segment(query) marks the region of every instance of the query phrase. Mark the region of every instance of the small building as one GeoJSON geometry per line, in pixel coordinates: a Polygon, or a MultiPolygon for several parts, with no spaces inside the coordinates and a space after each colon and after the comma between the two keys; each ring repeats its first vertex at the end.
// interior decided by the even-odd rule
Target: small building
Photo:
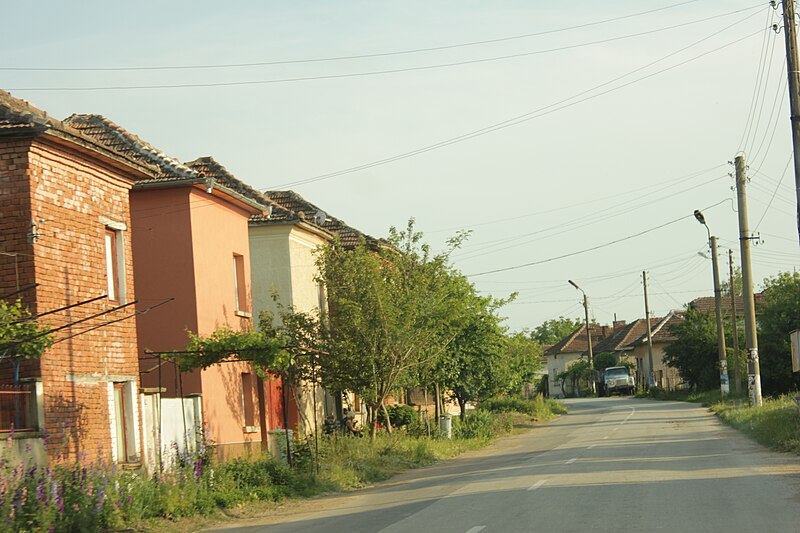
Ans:
{"type": "MultiPolygon", "coordinates": [[[[155,168],[103,143],[6,92],[0,90],[0,294],[22,299],[41,325],[51,330],[55,343],[38,359],[19,364],[13,360],[13,346],[0,359],[0,380],[24,399],[25,420],[15,426],[14,440],[40,461],[105,460],[136,467],[142,459],[141,427],[135,310],[136,296],[133,273],[132,228],[129,194],[136,181],[150,177],[155,168]]],[[[0,435],[8,435],[10,427],[0,425],[0,435]]],[[[0,409],[8,409],[5,393],[0,409]]]]}
{"type": "MultiPolygon", "coordinates": [[[[571,383],[565,382],[563,387],[557,376],[582,359],[588,359],[588,344],[585,325],[582,325],[545,351],[545,356],[547,368],[549,395],[553,397],[563,397],[575,395],[577,391],[574,390],[571,383]]],[[[598,344],[612,333],[611,327],[591,325],[590,330],[593,347],[598,344]]]]}

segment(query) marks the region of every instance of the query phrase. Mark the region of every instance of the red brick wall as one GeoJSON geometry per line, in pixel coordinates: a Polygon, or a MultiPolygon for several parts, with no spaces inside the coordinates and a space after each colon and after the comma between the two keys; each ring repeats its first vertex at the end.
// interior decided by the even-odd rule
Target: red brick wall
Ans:
{"type": "MultiPolygon", "coordinates": [[[[133,301],[134,293],[130,230],[129,194],[130,182],[123,172],[62,142],[55,142],[45,135],[33,141],[28,152],[27,178],[30,184],[30,206],[28,215],[17,217],[23,221],[36,220],[40,236],[33,245],[35,281],[41,285],[35,290],[36,306],[40,312],[64,306],[105,294],[107,289],[103,217],[125,224],[129,230],[122,232],[128,302],[133,301]]],[[[135,318],[83,333],[86,329],[132,314],[135,309],[131,306],[54,333],[57,343],[44,354],[40,363],[45,399],[45,426],[49,434],[48,453],[53,458],[99,457],[110,458],[111,442],[108,383],[135,377],[138,390],[138,371],[135,318]]],[[[41,321],[49,326],[58,327],[119,305],[105,299],[45,317],[41,321]]],[[[5,141],[0,141],[0,146],[9,146],[5,141]]],[[[141,415],[137,431],[140,435],[141,415]]]]}

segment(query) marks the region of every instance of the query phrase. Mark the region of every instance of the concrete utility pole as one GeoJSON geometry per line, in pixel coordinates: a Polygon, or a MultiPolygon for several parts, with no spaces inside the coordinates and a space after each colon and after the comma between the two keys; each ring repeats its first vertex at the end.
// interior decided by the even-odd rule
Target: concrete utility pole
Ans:
{"type": "Polygon", "coordinates": [[[642,272],[644,290],[645,318],[648,351],[649,377],[648,386],[652,388],[655,384],[655,380],[652,345],[652,336],[650,322],[650,316],[648,299],[647,284],[646,271],[642,272]]]}
{"type": "Polygon", "coordinates": [[[741,392],[741,380],[740,357],[737,321],[737,311],[735,297],[734,272],[733,265],[733,251],[729,249],[729,278],[731,297],[732,321],[732,333],[734,348],[734,359],[735,363],[734,368],[734,390],[738,396],[741,392]]]}
{"type": "Polygon", "coordinates": [[[712,260],[713,280],[715,307],[716,326],[718,341],[718,352],[720,383],[720,389],[723,396],[729,394],[729,382],[727,366],[727,360],[723,321],[722,316],[721,290],[720,286],[717,249],[717,237],[711,235],[710,230],[700,210],[694,210],[694,216],[699,222],[704,225],[707,231],[709,246],[711,250],[712,260]]]}
{"type": "MultiPolygon", "coordinates": [[[[568,280],[569,283],[583,294],[583,304],[585,312],[585,323],[587,340],[588,350],[588,360],[591,371],[594,371],[593,364],[593,352],[591,336],[589,324],[589,311],[588,298],[585,292],[576,283],[571,280],[568,280]]],[[[596,392],[594,376],[592,377],[591,384],[591,389],[592,393],[596,392]]]]}
{"type": "Polygon", "coordinates": [[[748,369],[748,387],[751,403],[755,406],[762,406],[762,400],[756,326],[750,251],[750,240],[746,196],[746,173],[744,156],[740,154],[735,159],[736,184],[738,205],[739,225],[739,234],[742,269],[745,329],[748,369]]]}
{"type": "Polygon", "coordinates": [[[800,87],[800,80],[798,70],[798,53],[795,22],[795,9],[793,0],[783,0],[783,14],[787,68],[790,105],[790,115],[792,134],[797,205],[797,221],[798,237],[800,240],[800,95],[798,91],[800,87]]]}

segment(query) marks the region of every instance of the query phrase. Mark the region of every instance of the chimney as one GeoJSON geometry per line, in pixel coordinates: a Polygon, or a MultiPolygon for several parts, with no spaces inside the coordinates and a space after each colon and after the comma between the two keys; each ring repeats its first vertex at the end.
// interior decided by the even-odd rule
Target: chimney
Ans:
{"type": "Polygon", "coordinates": [[[615,332],[621,329],[626,326],[626,321],[624,320],[617,320],[613,321],[613,331],[615,332]]]}

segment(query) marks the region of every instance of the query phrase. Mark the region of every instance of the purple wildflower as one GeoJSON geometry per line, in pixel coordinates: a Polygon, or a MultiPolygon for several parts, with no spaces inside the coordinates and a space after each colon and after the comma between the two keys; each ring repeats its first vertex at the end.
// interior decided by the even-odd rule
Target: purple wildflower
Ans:
{"type": "Polygon", "coordinates": [[[47,497],[46,494],[45,485],[44,480],[41,480],[38,484],[36,494],[37,500],[41,502],[45,502],[47,497]]]}

